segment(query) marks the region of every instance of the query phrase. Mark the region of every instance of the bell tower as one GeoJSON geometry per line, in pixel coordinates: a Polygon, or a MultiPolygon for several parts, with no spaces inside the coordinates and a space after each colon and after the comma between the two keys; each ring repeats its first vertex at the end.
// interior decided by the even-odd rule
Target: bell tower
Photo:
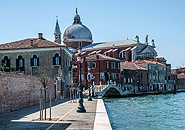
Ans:
{"type": "Polygon", "coordinates": [[[54,34],[54,40],[55,38],[54,42],[56,42],[60,44],[61,44],[61,35],[60,28],[58,22],[58,15],[56,18],[56,24],[54,34]]]}

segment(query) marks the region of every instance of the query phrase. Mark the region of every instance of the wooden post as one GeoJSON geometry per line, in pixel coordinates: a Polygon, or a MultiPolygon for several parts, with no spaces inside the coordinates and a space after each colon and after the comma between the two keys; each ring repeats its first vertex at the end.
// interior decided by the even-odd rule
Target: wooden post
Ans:
{"type": "Polygon", "coordinates": [[[50,89],[50,121],[51,119],[51,87],[50,89]]]}

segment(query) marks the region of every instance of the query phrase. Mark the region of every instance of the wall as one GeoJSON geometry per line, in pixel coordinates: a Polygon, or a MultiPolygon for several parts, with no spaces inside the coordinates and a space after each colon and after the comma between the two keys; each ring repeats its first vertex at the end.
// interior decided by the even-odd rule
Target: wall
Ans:
{"type": "MultiPolygon", "coordinates": [[[[34,75],[38,76],[40,72],[41,71],[46,70],[50,75],[52,79],[56,77],[58,77],[58,69],[60,68],[63,72],[63,77],[68,76],[68,78],[72,79],[72,73],[73,72],[69,71],[69,67],[71,67],[70,60],[71,62],[72,58],[67,52],[64,47],[56,47],[54,48],[45,48],[39,49],[41,48],[31,49],[26,49],[12,50],[8,50],[6,53],[6,50],[1,50],[0,57],[2,59],[5,57],[3,56],[8,56],[10,60],[10,68],[12,72],[14,71],[15,73],[16,69],[16,60],[19,55],[20,55],[23,57],[24,61],[24,66],[25,70],[23,73],[25,74],[34,75]],[[32,67],[30,62],[30,58],[35,54],[38,56],[39,60],[39,66],[37,67],[32,67]],[[61,65],[53,65],[53,58],[56,52],[57,53],[61,56],[61,65]],[[65,58],[67,58],[67,65],[65,65],[65,58]]],[[[1,63],[0,65],[2,65],[1,63]]]]}
{"type": "MultiPolygon", "coordinates": [[[[41,88],[43,86],[40,82],[38,78],[35,76],[19,74],[10,73],[2,72],[0,70],[0,110],[0,114],[28,107],[39,104],[39,93],[40,95],[39,88],[41,88]]],[[[48,87],[51,87],[52,92],[52,100],[56,99],[55,98],[55,93],[54,80],[51,79],[48,84],[48,87]]],[[[59,99],[60,95],[60,93],[56,93],[56,98],[59,99]]],[[[47,93],[47,101],[49,101],[49,90],[47,93]]]]}

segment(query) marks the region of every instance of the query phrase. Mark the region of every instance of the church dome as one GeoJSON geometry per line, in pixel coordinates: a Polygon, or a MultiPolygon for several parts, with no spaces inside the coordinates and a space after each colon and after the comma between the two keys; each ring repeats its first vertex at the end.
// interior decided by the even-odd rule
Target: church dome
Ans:
{"type": "Polygon", "coordinates": [[[77,41],[81,41],[92,42],[92,35],[90,30],[84,25],[82,23],[80,20],[80,17],[77,12],[77,8],[76,11],[76,16],[75,14],[73,25],[69,26],[65,31],[63,37],[63,42],[77,41]]]}

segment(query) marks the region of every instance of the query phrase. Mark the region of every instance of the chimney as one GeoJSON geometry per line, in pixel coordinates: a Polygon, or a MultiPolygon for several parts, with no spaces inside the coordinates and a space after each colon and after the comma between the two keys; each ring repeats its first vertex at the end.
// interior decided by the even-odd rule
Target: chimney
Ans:
{"type": "Polygon", "coordinates": [[[31,46],[33,46],[33,40],[31,38],[30,43],[31,41],[31,46]]]}
{"type": "Polygon", "coordinates": [[[43,39],[42,35],[44,34],[42,33],[38,33],[38,35],[39,39],[43,39]]]}

